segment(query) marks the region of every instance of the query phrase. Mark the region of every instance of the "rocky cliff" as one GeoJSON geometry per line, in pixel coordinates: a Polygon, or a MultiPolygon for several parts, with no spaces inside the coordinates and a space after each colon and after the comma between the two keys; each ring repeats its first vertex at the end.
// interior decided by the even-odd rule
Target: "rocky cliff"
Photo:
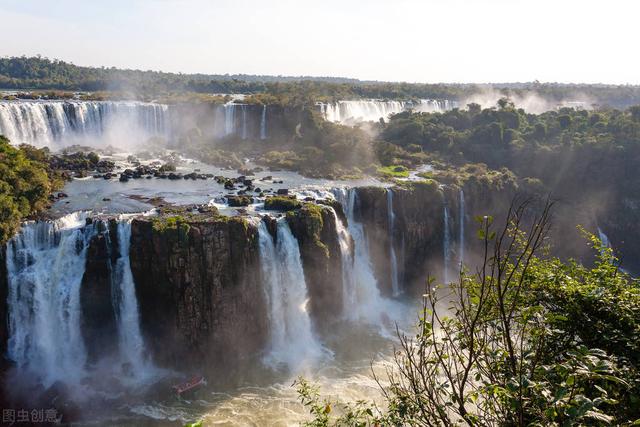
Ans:
{"type": "Polygon", "coordinates": [[[342,299],[343,294],[341,253],[337,235],[335,217],[330,207],[310,204],[306,204],[301,208],[287,213],[287,221],[299,245],[311,307],[311,314],[320,329],[330,326],[329,320],[342,313],[343,304],[342,299]]]}
{"type": "Polygon", "coordinates": [[[213,371],[216,365],[249,358],[262,350],[267,334],[268,325],[259,275],[257,228],[242,218],[216,217],[206,219],[182,220],[135,219],[132,224],[130,257],[139,305],[141,329],[156,363],[162,366],[185,370],[213,371]]]}
{"type": "Polygon", "coordinates": [[[94,362],[104,356],[117,350],[117,332],[114,308],[112,301],[112,275],[113,265],[118,255],[116,251],[117,247],[117,234],[114,220],[107,223],[100,221],[96,221],[97,233],[90,241],[87,251],[85,270],[80,289],[81,317],[82,321],[81,326],[84,339],[90,361],[94,362]]]}

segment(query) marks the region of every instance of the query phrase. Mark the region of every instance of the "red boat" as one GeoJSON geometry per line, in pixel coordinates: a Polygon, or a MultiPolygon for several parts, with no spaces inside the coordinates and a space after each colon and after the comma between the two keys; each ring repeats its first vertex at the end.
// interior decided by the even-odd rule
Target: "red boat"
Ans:
{"type": "Polygon", "coordinates": [[[179,384],[173,386],[172,388],[176,393],[179,397],[183,394],[188,392],[193,391],[207,384],[205,378],[202,376],[193,376],[189,381],[179,384]]]}

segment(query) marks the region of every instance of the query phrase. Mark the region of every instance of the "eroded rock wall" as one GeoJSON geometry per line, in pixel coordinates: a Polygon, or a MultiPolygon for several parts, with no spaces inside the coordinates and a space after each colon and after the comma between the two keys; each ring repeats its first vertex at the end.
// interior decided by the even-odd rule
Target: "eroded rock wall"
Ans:
{"type": "Polygon", "coordinates": [[[342,297],[343,293],[341,252],[338,240],[334,213],[326,206],[306,204],[303,208],[287,213],[287,221],[298,242],[308,291],[310,299],[311,313],[317,328],[322,329],[330,326],[338,315],[342,314],[343,304],[342,297]]]}
{"type": "Polygon", "coordinates": [[[263,291],[259,276],[257,228],[243,219],[220,217],[209,221],[195,221],[169,226],[156,224],[153,220],[135,219],[132,224],[130,257],[139,305],[141,327],[148,347],[159,365],[184,370],[198,370],[213,371],[216,367],[255,356],[263,349],[268,327],[263,291]]]}

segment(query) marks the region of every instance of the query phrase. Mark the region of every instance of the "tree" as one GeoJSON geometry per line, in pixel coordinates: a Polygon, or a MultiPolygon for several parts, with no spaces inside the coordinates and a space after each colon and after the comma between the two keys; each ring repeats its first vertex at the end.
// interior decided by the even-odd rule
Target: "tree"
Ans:
{"type": "MultiPolygon", "coordinates": [[[[342,405],[342,415],[334,420],[330,416],[332,402],[320,400],[316,390],[302,387],[298,391],[314,418],[309,425],[396,425],[445,426],[465,424],[471,426],[505,426],[601,424],[630,422],[638,412],[634,401],[624,400],[629,390],[629,381],[638,379],[638,373],[624,369],[621,358],[592,346],[592,340],[581,341],[570,331],[559,329],[563,322],[579,322],[578,318],[563,316],[550,300],[540,295],[541,278],[553,275],[559,261],[547,262],[539,257],[544,251],[550,228],[552,203],[546,201],[537,215],[531,200],[512,204],[505,226],[494,232],[491,217],[478,218],[484,251],[483,260],[473,275],[461,270],[459,280],[446,289],[429,284],[415,337],[399,333],[400,345],[395,353],[393,367],[388,372],[389,386],[381,387],[385,400],[384,411],[360,401],[356,406],[342,405]]],[[[593,276],[606,283],[615,280],[611,257],[603,256],[604,266],[595,266],[593,276]]]]}

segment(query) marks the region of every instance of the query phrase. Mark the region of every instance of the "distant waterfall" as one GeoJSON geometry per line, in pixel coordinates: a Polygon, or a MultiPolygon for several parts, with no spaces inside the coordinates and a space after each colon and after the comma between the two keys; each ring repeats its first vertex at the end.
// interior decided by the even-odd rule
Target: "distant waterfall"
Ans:
{"type": "Polygon", "coordinates": [[[170,134],[167,105],[141,102],[109,101],[0,101],[0,132],[15,144],[25,143],[38,146],[46,146],[54,148],[61,144],[93,142],[97,139],[111,136],[114,140],[119,142],[134,135],[136,143],[149,137],[156,136],[168,138],[170,134]]]}
{"type": "Polygon", "coordinates": [[[459,247],[459,266],[461,269],[464,265],[465,239],[465,223],[466,217],[464,192],[462,187],[459,192],[459,237],[458,241],[459,247]]]}
{"type": "Polygon", "coordinates": [[[351,121],[359,122],[364,121],[377,121],[381,119],[386,120],[391,114],[395,114],[403,111],[405,107],[405,103],[400,101],[359,100],[358,100],[351,101],[338,101],[333,103],[323,104],[323,112],[326,120],[341,123],[351,121]]]}
{"type": "Polygon", "coordinates": [[[390,188],[387,189],[387,200],[388,222],[389,233],[388,235],[390,251],[391,273],[392,292],[393,296],[397,296],[400,292],[399,288],[398,269],[398,264],[396,255],[394,234],[395,230],[395,215],[393,207],[393,190],[390,188]]]}
{"type": "Polygon", "coordinates": [[[267,138],[266,119],[267,106],[266,103],[263,107],[261,116],[260,129],[260,139],[263,140],[267,138]]]}
{"type": "Polygon", "coordinates": [[[38,376],[46,387],[57,381],[78,382],[84,377],[87,355],[81,332],[80,286],[84,274],[87,246],[96,229],[93,225],[85,226],[85,214],[73,213],[53,222],[33,222],[24,224],[21,231],[7,244],[7,262],[9,285],[8,307],[9,311],[9,328],[8,355],[19,367],[38,376]]]}
{"type": "Polygon", "coordinates": [[[232,103],[228,103],[224,105],[224,125],[225,133],[224,131],[225,136],[230,135],[235,133],[235,110],[236,104],[232,103]]]}
{"type": "Polygon", "coordinates": [[[144,373],[145,358],[144,343],[140,329],[138,305],[135,290],[135,285],[131,269],[129,254],[131,234],[131,220],[121,219],[117,226],[118,256],[112,279],[112,294],[118,329],[120,354],[123,362],[132,365],[135,374],[144,373]]]}
{"type": "Polygon", "coordinates": [[[313,334],[311,322],[307,308],[308,300],[307,289],[298,244],[285,219],[280,217],[277,222],[277,243],[274,244],[272,237],[263,221],[259,222],[259,244],[261,268],[263,276],[270,323],[270,346],[267,362],[276,366],[284,365],[292,369],[310,359],[314,359],[320,356],[322,352],[322,348],[313,334]]]}
{"type": "Polygon", "coordinates": [[[364,99],[360,100],[345,100],[329,103],[317,103],[321,113],[327,121],[339,123],[387,120],[390,115],[399,113],[406,110],[411,109],[422,112],[443,112],[455,107],[457,103],[446,100],[431,100],[425,99],[417,101],[404,101],[364,99]]]}
{"type": "Polygon", "coordinates": [[[247,110],[246,105],[242,105],[241,107],[242,115],[242,129],[241,138],[244,140],[248,139],[247,138],[247,110]]]}
{"type": "Polygon", "coordinates": [[[445,201],[444,205],[443,218],[443,256],[444,264],[443,262],[444,274],[443,272],[444,279],[444,283],[446,284],[450,283],[449,272],[450,268],[451,246],[451,239],[449,225],[449,215],[448,208],[445,201]]]}
{"type": "Polygon", "coordinates": [[[417,103],[408,105],[415,111],[420,112],[427,112],[431,113],[436,112],[444,112],[458,107],[458,103],[454,101],[444,100],[421,99],[417,103]]]}
{"type": "Polygon", "coordinates": [[[382,316],[387,312],[393,309],[392,305],[381,296],[373,270],[370,259],[368,246],[364,231],[363,225],[355,220],[355,210],[357,202],[357,193],[355,189],[346,190],[338,187],[334,192],[335,199],[345,208],[348,225],[346,229],[340,220],[336,218],[338,234],[343,262],[343,276],[346,280],[344,284],[345,288],[345,313],[347,317],[353,320],[361,319],[373,324],[380,324],[383,320],[382,316]],[[353,240],[353,256],[349,248],[348,243],[349,235],[353,240]]]}

